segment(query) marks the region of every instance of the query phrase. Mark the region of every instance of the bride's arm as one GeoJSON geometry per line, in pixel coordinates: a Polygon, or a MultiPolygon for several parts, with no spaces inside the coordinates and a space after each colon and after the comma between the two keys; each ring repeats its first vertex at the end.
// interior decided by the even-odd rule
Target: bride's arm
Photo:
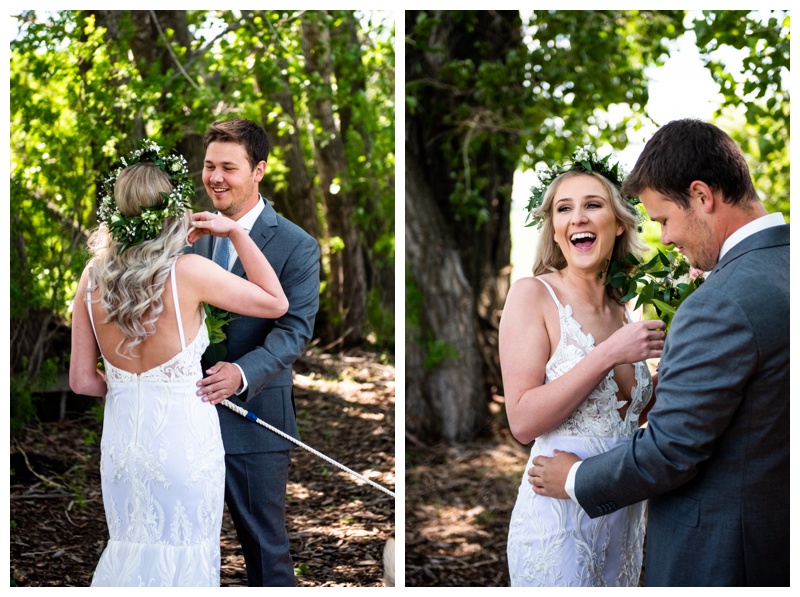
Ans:
{"type": "Polygon", "coordinates": [[[86,289],[88,281],[88,268],[83,272],[73,304],[71,351],[69,374],[70,387],[77,394],[91,396],[105,396],[107,387],[104,376],[97,367],[100,353],[91,323],[87,309],[86,294],[86,289]]]}
{"type": "MultiPolygon", "coordinates": [[[[204,212],[192,216],[193,233],[189,237],[190,242],[194,242],[198,234],[206,233],[221,237],[227,236],[233,244],[247,275],[245,279],[224,270],[212,262],[203,258],[191,261],[197,265],[189,270],[194,274],[190,277],[198,293],[200,302],[205,302],[225,310],[245,315],[264,318],[275,319],[285,314],[288,309],[288,301],[276,273],[267,259],[247,233],[237,222],[216,214],[204,212]]],[[[182,260],[193,257],[187,254],[182,260]]]]}
{"type": "Polygon", "coordinates": [[[516,282],[509,291],[499,326],[499,350],[508,419],[511,431],[517,440],[526,444],[554,428],[568,418],[606,375],[612,366],[606,359],[601,359],[602,353],[585,358],[573,369],[550,383],[544,384],[545,368],[551,352],[551,346],[545,323],[544,305],[556,308],[544,285],[532,278],[525,278],[516,282]]]}
{"type": "Polygon", "coordinates": [[[512,433],[521,443],[526,444],[556,427],[569,417],[616,365],[660,356],[660,345],[655,338],[659,333],[653,329],[661,322],[638,322],[624,326],[605,341],[599,344],[570,370],[548,384],[544,384],[545,366],[550,356],[551,348],[544,317],[544,305],[555,307],[545,287],[533,278],[518,280],[510,289],[501,320],[499,334],[499,347],[508,419],[512,433]],[[649,348],[652,342],[658,349],[649,348]]]}

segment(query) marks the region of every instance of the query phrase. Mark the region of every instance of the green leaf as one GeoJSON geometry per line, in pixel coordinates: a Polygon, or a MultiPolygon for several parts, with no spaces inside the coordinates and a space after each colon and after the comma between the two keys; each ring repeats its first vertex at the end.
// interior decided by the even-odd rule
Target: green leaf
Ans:
{"type": "Polygon", "coordinates": [[[668,315],[674,316],[676,309],[670,305],[660,300],[653,298],[652,303],[663,313],[670,314],[668,315]]]}

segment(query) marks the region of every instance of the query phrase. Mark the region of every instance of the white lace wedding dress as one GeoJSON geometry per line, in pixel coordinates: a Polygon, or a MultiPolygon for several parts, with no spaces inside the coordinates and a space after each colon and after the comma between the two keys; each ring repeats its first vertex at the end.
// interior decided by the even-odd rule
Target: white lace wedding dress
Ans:
{"type": "MultiPolygon", "coordinates": [[[[635,363],[635,384],[632,390],[631,403],[623,420],[618,411],[625,403],[617,399],[618,387],[611,372],[568,419],[550,432],[536,439],[523,475],[510,523],[507,549],[511,586],[637,586],[640,577],[645,529],[643,502],[592,520],[572,499],[561,500],[536,495],[527,478],[527,471],[536,455],[552,456],[554,449],[576,453],[582,459],[605,452],[629,440],[638,427],[638,417],[652,396],[652,380],[645,362],[635,363]]],[[[547,287],[558,307],[561,331],[559,344],[546,366],[545,383],[549,383],[571,369],[594,348],[594,339],[582,331],[580,324],[573,318],[571,306],[562,306],[550,285],[538,278],[547,287]]]]}
{"type": "Polygon", "coordinates": [[[216,408],[196,395],[196,382],[203,377],[199,359],[210,342],[204,321],[196,337],[187,347],[182,328],[173,266],[171,274],[182,351],[165,363],[140,374],[133,374],[114,366],[104,358],[107,386],[101,449],[101,472],[103,499],[110,538],[95,571],[91,586],[220,586],[220,535],[223,510],[225,473],[224,452],[216,408]]]}

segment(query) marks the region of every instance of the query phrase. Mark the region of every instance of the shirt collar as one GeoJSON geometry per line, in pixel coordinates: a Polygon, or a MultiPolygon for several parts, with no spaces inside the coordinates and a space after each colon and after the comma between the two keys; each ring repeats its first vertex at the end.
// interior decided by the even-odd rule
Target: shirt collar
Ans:
{"type": "Polygon", "coordinates": [[[746,238],[756,233],[771,227],[779,226],[785,224],[784,216],[780,213],[772,213],[752,221],[738,229],[725,240],[720,250],[718,261],[721,261],[724,255],[737,244],[746,238]]]}
{"type": "Polygon", "coordinates": [[[241,217],[238,222],[244,230],[249,232],[254,226],[265,206],[263,198],[259,195],[259,200],[254,207],[241,217]]]}

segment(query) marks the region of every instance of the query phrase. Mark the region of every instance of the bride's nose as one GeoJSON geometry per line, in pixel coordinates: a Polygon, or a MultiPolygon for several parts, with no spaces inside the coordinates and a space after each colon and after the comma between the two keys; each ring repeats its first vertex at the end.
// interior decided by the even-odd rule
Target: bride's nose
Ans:
{"type": "Polygon", "coordinates": [[[572,211],[571,218],[571,224],[582,224],[586,222],[587,218],[586,212],[582,207],[577,207],[572,211]]]}

